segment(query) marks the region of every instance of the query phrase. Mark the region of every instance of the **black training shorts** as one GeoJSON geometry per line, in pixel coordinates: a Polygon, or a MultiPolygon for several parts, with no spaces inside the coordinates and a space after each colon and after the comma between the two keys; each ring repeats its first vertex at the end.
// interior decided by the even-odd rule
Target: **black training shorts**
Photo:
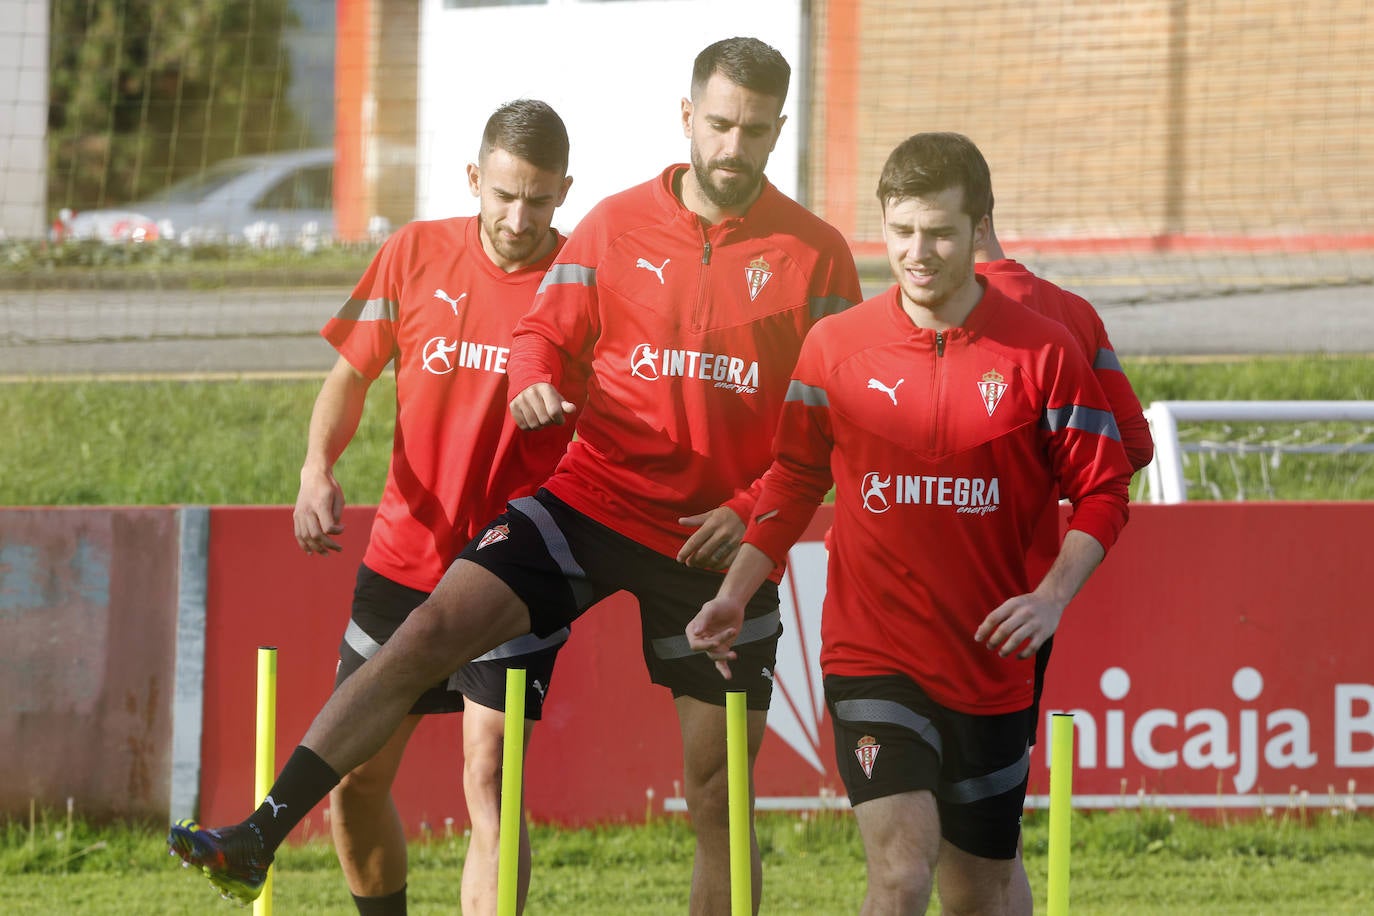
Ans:
{"type": "Polygon", "coordinates": [[[746,691],[749,709],[766,710],[770,702],[777,643],[782,631],[776,584],[766,581],[747,605],[741,634],[734,647],[739,659],[731,663],[733,678],[726,682],[707,655],[689,650],[684,628],[706,602],[714,597],[724,576],[720,573],[686,566],[598,523],[541,489],[536,495],[511,502],[506,512],[465,548],[460,558],[479,564],[507,584],[527,606],[534,634],[550,633],[568,625],[592,605],[617,591],[629,591],[639,601],[644,657],[652,682],[668,687],[675,697],[687,696],[716,705],[724,705],[726,689],[746,691]]]}
{"type": "Polygon", "coordinates": [[[1030,709],[1008,714],[981,716],[957,712],[934,702],[910,679],[903,676],[844,677],[829,675],[823,681],[834,732],[837,763],[852,805],[911,791],[930,790],[936,799],[943,838],[970,854],[994,860],[1015,857],[1029,770],[1028,738],[1033,715],[1030,709]]]}
{"type": "MultiPolygon", "coordinates": [[[[542,718],[542,710],[558,653],[569,634],[565,627],[545,637],[523,636],[512,640],[473,661],[422,694],[410,711],[414,714],[459,712],[464,708],[464,698],[485,707],[501,711],[505,709],[507,669],[522,668],[526,670],[525,718],[534,722],[542,718]]],[[[335,687],[340,685],[384,644],[412,611],[428,597],[428,593],[402,585],[360,564],[356,581],[351,620],[340,645],[335,687]]]]}

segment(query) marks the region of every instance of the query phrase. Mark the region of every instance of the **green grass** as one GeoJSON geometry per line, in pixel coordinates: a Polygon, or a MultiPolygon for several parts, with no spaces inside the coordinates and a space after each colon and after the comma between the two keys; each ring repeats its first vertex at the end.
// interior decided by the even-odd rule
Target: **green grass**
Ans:
{"type": "MultiPolygon", "coordinates": [[[[0,505],[293,504],[308,420],[320,380],[140,381],[18,381],[0,386],[0,454],[0,505]]],[[[1163,399],[1374,399],[1374,362],[1362,357],[1307,357],[1222,361],[1128,360],[1127,369],[1143,403],[1163,399]]],[[[1233,470],[1227,456],[1196,459],[1196,465],[1217,482],[1216,498],[1234,499],[1237,477],[1251,498],[1322,499],[1374,499],[1374,455],[1285,456],[1276,468],[1262,456],[1250,456],[1233,470]]],[[[373,386],[363,424],[337,470],[350,503],[371,503],[379,499],[389,457],[394,387],[388,375],[373,386]]],[[[1198,424],[1187,436],[1270,441],[1280,433],[1243,428],[1254,424],[1198,424]]],[[[1340,430],[1339,441],[1374,441],[1374,430],[1340,430]]],[[[1327,425],[1307,424],[1302,434],[1317,437],[1332,429],[1327,425]]]]}
{"type": "MultiPolygon", "coordinates": [[[[294,504],[309,417],[321,380],[285,380],[102,382],[25,381],[0,386],[0,428],[24,433],[0,437],[0,464],[7,469],[0,481],[0,505],[294,504]]],[[[362,423],[339,468],[350,503],[371,503],[379,499],[390,453],[394,386],[388,375],[375,384],[362,423]]]]}
{"type": "Polygon", "coordinates": [[[309,252],[293,246],[258,248],[246,245],[208,244],[188,247],[169,241],[110,244],[89,240],[54,243],[38,240],[0,239],[0,288],[93,289],[214,289],[250,286],[299,286],[325,283],[351,286],[368,264],[377,248],[377,243],[328,244],[309,252]]]}
{"type": "MultiPolygon", "coordinates": [[[[1374,822],[1367,816],[1292,809],[1243,821],[1205,823],[1166,811],[1077,813],[1073,816],[1070,895],[1074,916],[1097,914],[1354,914],[1374,911],[1370,864],[1374,854],[1374,822]]],[[[77,821],[68,833],[65,820],[46,818],[30,831],[28,823],[10,823],[0,837],[0,911],[7,914],[78,913],[100,916],[217,912],[214,893],[199,875],[180,869],[164,850],[162,829],[121,826],[97,829],[77,821]]],[[[691,866],[692,836],[685,820],[669,816],[645,825],[621,825],[575,830],[538,826],[534,829],[535,869],[528,910],[531,914],[653,914],[684,911],[691,866]]],[[[764,913],[855,913],[864,890],[862,849],[851,814],[840,812],[812,815],[761,814],[759,830],[765,873],[764,913]]],[[[274,879],[273,906],[280,913],[350,914],[354,913],[329,842],[318,839],[281,850],[274,879]]],[[[417,841],[410,846],[410,895],[413,914],[456,913],[459,874],[467,842],[458,834],[417,841]]],[[[1035,812],[1025,819],[1026,863],[1040,912],[1044,905],[1048,819],[1035,812]]]]}

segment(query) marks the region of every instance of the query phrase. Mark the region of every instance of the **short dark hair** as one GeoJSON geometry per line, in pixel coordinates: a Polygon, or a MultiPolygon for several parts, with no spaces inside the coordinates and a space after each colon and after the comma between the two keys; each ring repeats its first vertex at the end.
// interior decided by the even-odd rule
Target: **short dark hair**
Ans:
{"type": "Polygon", "coordinates": [[[991,212],[992,198],[990,172],[987,162],[975,144],[966,136],[951,132],[923,132],[907,138],[892,151],[883,168],[877,188],[877,196],[884,209],[892,201],[933,195],[948,189],[958,187],[964,189],[963,208],[975,224],[991,212]]]}
{"type": "Polygon", "coordinates": [[[493,149],[499,148],[545,171],[566,175],[569,157],[569,139],[563,120],[550,105],[542,101],[530,99],[519,99],[500,106],[488,119],[482,137],[478,158],[479,165],[493,149]]]}
{"type": "Polygon", "coordinates": [[[761,94],[777,98],[780,111],[788,92],[791,68],[780,52],[759,39],[747,37],[734,37],[715,42],[701,51],[695,59],[692,76],[691,93],[696,98],[714,73],[719,73],[736,85],[761,94]]]}

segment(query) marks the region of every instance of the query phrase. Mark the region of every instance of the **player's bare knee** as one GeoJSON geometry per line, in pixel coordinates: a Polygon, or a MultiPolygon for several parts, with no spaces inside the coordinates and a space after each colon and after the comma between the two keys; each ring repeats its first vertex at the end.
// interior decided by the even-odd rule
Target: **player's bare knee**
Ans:
{"type": "Polygon", "coordinates": [[[973,880],[957,882],[941,881],[940,886],[941,911],[948,916],[984,916],[1008,913],[1011,899],[1010,888],[1010,874],[984,874],[973,880]]]}
{"type": "Polygon", "coordinates": [[[377,772],[364,766],[355,769],[346,774],[330,793],[331,800],[341,805],[354,805],[388,797],[391,787],[390,775],[377,772]]]}
{"type": "Polygon", "coordinates": [[[868,895],[871,901],[883,901],[888,904],[882,911],[899,912],[916,912],[922,909],[931,896],[934,880],[934,871],[931,864],[918,857],[914,858],[874,855],[870,852],[868,856],[868,895]]]}
{"type": "Polygon", "coordinates": [[[502,767],[500,759],[492,759],[487,757],[475,758],[468,757],[464,759],[463,774],[464,793],[468,799],[483,798],[499,799],[502,782],[502,767]]]}
{"type": "Polygon", "coordinates": [[[698,833],[709,832],[726,833],[729,827],[729,812],[728,797],[724,791],[720,792],[705,791],[696,793],[687,793],[686,798],[688,812],[698,833]]]}

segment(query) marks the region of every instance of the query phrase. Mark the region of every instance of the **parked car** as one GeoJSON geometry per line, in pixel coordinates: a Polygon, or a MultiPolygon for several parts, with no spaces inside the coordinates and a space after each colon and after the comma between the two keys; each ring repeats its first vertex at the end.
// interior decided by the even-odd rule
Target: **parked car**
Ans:
{"type": "Polygon", "coordinates": [[[334,152],[330,147],[248,156],[222,160],[198,174],[179,181],[147,199],[112,208],[79,212],[63,220],[61,231],[69,238],[129,241],[173,240],[187,245],[214,242],[245,243],[256,245],[308,244],[333,235],[333,180],[334,152]]]}

